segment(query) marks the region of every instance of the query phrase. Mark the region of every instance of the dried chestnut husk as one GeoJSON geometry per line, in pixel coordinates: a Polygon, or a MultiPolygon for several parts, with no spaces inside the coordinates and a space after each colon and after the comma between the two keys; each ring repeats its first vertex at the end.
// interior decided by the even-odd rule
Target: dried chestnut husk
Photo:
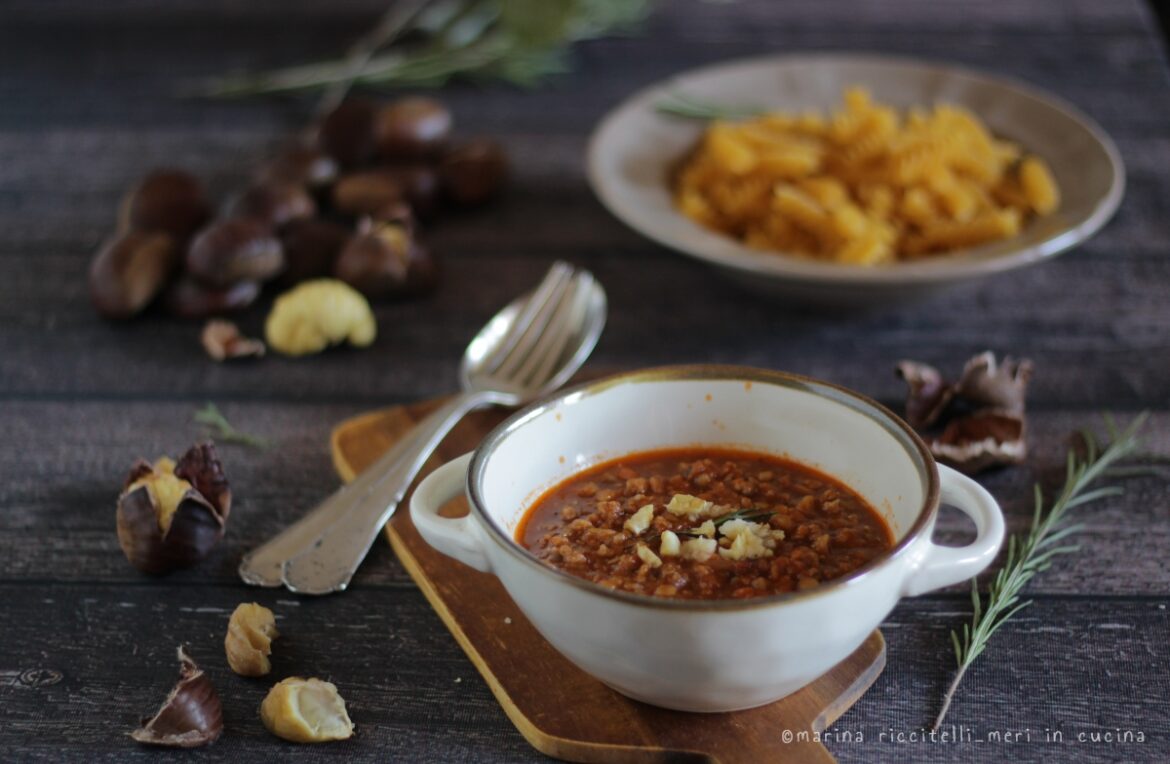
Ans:
{"type": "Polygon", "coordinates": [[[448,138],[452,125],[452,116],[445,106],[434,99],[423,97],[408,97],[396,101],[379,109],[373,123],[374,138],[378,155],[387,159],[420,159],[435,155],[448,138]]]}
{"type": "Polygon", "coordinates": [[[224,288],[209,287],[185,274],[168,288],[163,298],[163,302],[168,312],[175,316],[183,318],[203,318],[241,310],[253,303],[260,293],[261,285],[254,281],[241,281],[224,288]]]}
{"type": "Polygon", "coordinates": [[[201,334],[200,340],[205,350],[212,359],[221,362],[232,359],[264,356],[266,347],[262,340],[245,337],[233,322],[222,320],[212,320],[206,324],[201,334]]]}
{"type": "Polygon", "coordinates": [[[157,231],[167,233],[183,242],[211,218],[212,211],[202,184],[195,176],[182,170],[160,169],[149,173],[129,193],[123,203],[121,215],[121,227],[145,231],[157,231]]]}
{"type": "Polygon", "coordinates": [[[421,294],[436,286],[438,275],[436,265],[429,251],[417,242],[407,227],[397,223],[372,221],[366,218],[362,223],[357,234],[342,251],[335,266],[335,276],[371,298],[396,297],[421,294]]]}
{"type": "Polygon", "coordinates": [[[332,199],[334,208],[340,213],[355,217],[376,215],[383,209],[395,204],[402,202],[406,199],[406,191],[398,178],[393,174],[384,170],[370,170],[342,176],[332,188],[332,199]]]}
{"type": "Polygon", "coordinates": [[[339,169],[337,161],[317,147],[302,145],[293,145],[283,150],[264,166],[258,174],[258,179],[260,183],[292,184],[314,189],[330,185],[337,179],[339,169]]]}
{"type": "Polygon", "coordinates": [[[159,232],[128,231],[107,242],[95,255],[88,270],[89,295],[94,306],[101,315],[111,318],[122,319],[131,317],[145,308],[163,288],[177,261],[177,250],[170,235],[159,232]]]}
{"type": "Polygon", "coordinates": [[[353,98],[345,100],[324,117],[318,131],[318,141],[325,153],[332,157],[343,167],[354,167],[368,162],[372,157],[375,149],[374,124],[377,111],[376,105],[369,100],[353,98]]]}
{"type": "Polygon", "coordinates": [[[203,230],[193,241],[186,257],[187,271],[202,283],[214,287],[226,287],[240,281],[264,281],[278,274],[283,267],[284,261],[281,246],[266,224],[261,221],[244,218],[233,218],[215,223],[203,230]]]}
{"type": "Polygon", "coordinates": [[[291,222],[280,230],[280,236],[285,258],[285,268],[279,279],[280,284],[292,285],[311,279],[329,276],[333,271],[333,267],[339,253],[351,236],[351,232],[346,227],[330,221],[319,219],[304,219],[291,222]]]}
{"type": "Polygon", "coordinates": [[[128,560],[141,571],[154,575],[189,566],[203,559],[223,536],[231,506],[231,491],[212,443],[206,442],[192,447],[177,463],[163,456],[153,464],[141,459],[130,471],[117,506],[117,531],[120,544],[128,560]]]}
{"type": "Polygon", "coordinates": [[[241,217],[262,221],[275,229],[293,220],[313,217],[316,213],[316,203],[301,184],[268,182],[254,185],[245,190],[228,205],[227,217],[241,217]]]}
{"type": "Polygon", "coordinates": [[[478,138],[451,149],[443,158],[439,167],[439,176],[444,193],[455,202],[465,205],[476,205],[488,201],[503,187],[508,174],[508,162],[504,150],[496,141],[485,138],[478,138]]]}
{"type": "Polygon", "coordinates": [[[223,729],[222,704],[209,679],[180,646],[177,651],[180,664],[180,678],[154,716],[143,720],[142,726],[128,734],[137,742],[150,745],[189,748],[205,746],[218,739],[223,729]]]}

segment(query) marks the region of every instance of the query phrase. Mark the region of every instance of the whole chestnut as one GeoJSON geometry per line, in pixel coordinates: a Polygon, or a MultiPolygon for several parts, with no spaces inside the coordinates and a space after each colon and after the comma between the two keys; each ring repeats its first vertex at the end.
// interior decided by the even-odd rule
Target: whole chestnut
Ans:
{"type": "Polygon", "coordinates": [[[301,184],[289,183],[267,182],[252,185],[235,198],[228,206],[227,213],[228,217],[242,217],[263,221],[275,229],[295,219],[310,218],[316,214],[316,203],[301,184]]]}
{"type": "Polygon", "coordinates": [[[128,193],[123,202],[120,217],[120,227],[145,231],[166,232],[182,243],[211,218],[212,210],[206,197],[203,185],[195,176],[185,171],[173,169],[159,169],[149,173],[128,193]]]}
{"type": "Polygon", "coordinates": [[[88,272],[89,297],[97,311],[105,317],[119,319],[130,318],[146,307],[162,289],[174,268],[177,260],[177,251],[171,236],[165,233],[136,231],[132,230],[115,237],[103,245],[91,261],[88,272]]]}
{"type": "Polygon", "coordinates": [[[362,223],[358,233],[343,249],[335,265],[335,276],[371,298],[400,297],[422,294],[437,286],[438,274],[436,263],[428,250],[417,242],[407,227],[398,223],[377,222],[367,219],[362,223]]]}
{"type": "Polygon", "coordinates": [[[213,443],[208,442],[192,446],[177,462],[163,456],[152,464],[141,459],[131,470],[118,501],[116,517],[119,542],[128,560],[142,572],[157,574],[192,565],[205,557],[223,535],[231,505],[231,492],[213,443]]]}
{"type": "Polygon", "coordinates": [[[423,97],[410,97],[397,100],[379,109],[374,120],[373,130],[377,153],[383,159],[420,159],[435,155],[450,135],[453,120],[450,112],[444,105],[434,99],[423,97]]]}
{"type": "Polygon", "coordinates": [[[293,184],[315,189],[330,185],[336,180],[339,170],[337,161],[317,147],[300,144],[294,144],[284,149],[262,167],[257,177],[260,183],[293,184]]]}
{"type": "Polygon", "coordinates": [[[445,154],[439,166],[439,176],[444,193],[455,202],[465,205],[476,205],[486,202],[502,188],[508,175],[508,162],[505,152],[496,141],[486,138],[478,138],[453,148],[445,154]]]}
{"type": "Polygon", "coordinates": [[[166,290],[163,299],[163,303],[168,312],[176,317],[196,319],[238,311],[250,306],[260,294],[261,286],[257,281],[241,281],[227,287],[208,287],[188,275],[183,275],[166,290]]]}
{"type": "Polygon", "coordinates": [[[351,232],[344,226],[327,220],[317,219],[294,220],[281,229],[280,236],[285,258],[285,268],[278,281],[284,285],[293,285],[307,280],[331,275],[336,258],[351,236],[351,232]]]}
{"type": "Polygon", "coordinates": [[[246,218],[233,218],[214,223],[197,235],[187,253],[185,263],[188,272],[206,286],[223,288],[240,281],[264,281],[278,274],[285,264],[280,243],[263,221],[246,218]]]}
{"type": "MultiPolygon", "coordinates": [[[[419,217],[428,218],[438,209],[441,194],[438,174],[433,166],[420,162],[384,166],[381,170],[397,184],[405,200],[419,217]]],[[[381,218],[386,207],[369,212],[381,218]]]]}
{"type": "Polygon", "coordinates": [[[360,172],[344,175],[334,184],[332,191],[333,206],[340,213],[355,217],[377,215],[382,210],[406,199],[406,192],[397,176],[387,171],[379,169],[360,172]]]}
{"type": "Polygon", "coordinates": [[[332,111],[323,118],[318,131],[318,142],[323,151],[334,159],[343,167],[354,167],[367,162],[372,158],[375,148],[374,131],[373,131],[377,108],[375,104],[366,99],[352,98],[343,101],[332,111]]]}

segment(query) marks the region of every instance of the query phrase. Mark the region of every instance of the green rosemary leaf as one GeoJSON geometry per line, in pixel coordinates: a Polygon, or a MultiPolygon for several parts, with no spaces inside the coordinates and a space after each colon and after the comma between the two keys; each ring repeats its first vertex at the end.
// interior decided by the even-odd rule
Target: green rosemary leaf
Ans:
{"type": "Polygon", "coordinates": [[[962,641],[957,630],[951,632],[952,643],[956,651],[957,671],[943,698],[942,706],[934,724],[936,731],[942,723],[954,696],[967,670],[983,652],[992,636],[1005,623],[1031,604],[1031,600],[1019,602],[1019,594],[1036,574],[1047,569],[1058,556],[1075,553],[1080,547],[1074,544],[1053,545],[1081,532],[1085,525],[1063,523],[1068,510],[1118,494],[1123,490],[1118,485],[1090,489],[1090,485],[1103,476],[1116,474],[1120,462],[1138,453],[1141,444],[1139,433],[1149,414],[1142,413],[1122,430],[1107,414],[1104,421],[1111,440],[1103,449],[1092,432],[1082,432],[1084,456],[1071,449],[1067,455],[1065,485],[1046,511],[1043,490],[1038,484],[1034,488],[1034,509],[1030,528],[1027,534],[1010,536],[1003,566],[996,574],[988,591],[985,604],[979,593],[977,581],[972,580],[972,618],[962,626],[962,641]]]}
{"type": "Polygon", "coordinates": [[[731,106],[714,104],[690,97],[678,91],[673,91],[655,105],[655,110],[663,114],[690,119],[705,120],[740,120],[758,116],[766,111],[763,107],[750,105],[731,106]]]}
{"type": "Polygon", "coordinates": [[[267,439],[242,432],[233,426],[213,403],[208,402],[205,407],[197,411],[193,417],[195,422],[204,426],[212,437],[218,441],[241,444],[263,450],[269,447],[270,443],[267,439]]]}

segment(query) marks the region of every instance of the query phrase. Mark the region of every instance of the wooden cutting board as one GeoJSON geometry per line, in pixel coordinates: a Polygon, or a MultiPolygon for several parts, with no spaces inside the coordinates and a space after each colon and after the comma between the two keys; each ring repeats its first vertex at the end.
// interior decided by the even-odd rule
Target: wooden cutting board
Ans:
{"type": "MultiPolygon", "coordinates": [[[[636,762],[699,761],[742,764],[776,761],[823,764],[835,760],[818,741],[797,739],[825,729],[860,698],[885,667],[885,642],[877,630],[852,655],[821,678],[789,697],[760,708],[725,714],[695,714],[664,710],[625,698],[565,660],[527,621],[494,576],[475,571],[431,549],[415,530],[404,503],[386,529],[391,545],[404,566],[488,684],[511,721],[536,749],[550,756],[578,762],[636,762]],[[785,744],[786,730],[795,738],[785,744]]],[[[374,412],[342,422],[331,435],[334,464],[344,481],[351,480],[440,402],[432,401],[374,412]]],[[[472,413],[455,428],[424,467],[423,476],[450,459],[473,449],[507,414],[498,410],[472,413]]],[[[467,512],[466,501],[461,497],[442,510],[454,517],[467,512]]]]}

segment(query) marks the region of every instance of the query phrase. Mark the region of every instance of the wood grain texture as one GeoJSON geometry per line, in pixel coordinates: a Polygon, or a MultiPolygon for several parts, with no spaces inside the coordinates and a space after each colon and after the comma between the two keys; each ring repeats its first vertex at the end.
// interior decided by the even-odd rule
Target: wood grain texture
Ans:
{"type": "MultiPolygon", "coordinates": [[[[221,367],[202,358],[195,326],[156,319],[115,327],[92,316],[81,281],[89,254],[109,232],[121,192],[150,166],[175,163],[199,171],[220,199],[239,185],[260,156],[303,122],[311,103],[297,98],[214,102],[174,97],[186,83],[234,69],[276,66],[337,53],[381,12],[386,0],[109,0],[10,0],[0,5],[0,362],[0,605],[0,760],[119,761],[163,758],[133,745],[122,733],[156,705],[175,678],[174,645],[188,640],[224,695],[230,734],[198,757],[209,760],[516,761],[536,759],[385,544],[378,546],[345,596],[312,601],[247,589],[233,577],[238,557],[336,486],[326,442],[331,426],[364,410],[449,393],[462,345],[494,310],[539,278],[553,257],[566,257],[595,271],[611,295],[610,325],[591,363],[598,374],[658,363],[709,361],[753,364],[821,376],[897,405],[903,391],[890,370],[899,357],[917,357],[951,370],[985,347],[1034,358],[1032,457],[1027,468],[984,476],[1017,530],[1026,522],[1032,480],[1055,484],[1070,431],[1098,423],[1096,412],[1153,410],[1151,446],[1170,452],[1170,275],[1165,252],[1170,236],[1170,68],[1151,13],[1142,0],[1040,0],[1025,3],[906,0],[663,2],[641,36],[592,42],[576,50],[577,71],[532,93],[494,86],[454,86],[445,92],[462,131],[496,135],[515,156],[515,182],[498,205],[444,221],[426,234],[448,264],[448,282],[434,299],[377,307],[381,335],[373,350],[221,367]],[[592,124],[630,91],[685,68],[741,56],[826,49],[879,51],[949,60],[1029,81],[1077,104],[1114,136],[1130,171],[1126,198],[1116,219],[1093,241],[1049,264],[964,288],[917,306],[859,316],[811,315],[728,285],[703,268],[642,240],[606,213],[585,188],[581,156],[592,124]],[[202,566],[161,579],[143,578],[124,562],[112,531],[113,500],[124,470],[137,456],[179,451],[197,435],[189,415],[210,398],[243,428],[274,439],[270,451],[223,448],[240,500],[224,542],[202,566]],[[296,750],[268,737],[254,719],[264,685],[231,677],[218,659],[226,613],[245,598],[274,605],[287,635],[276,656],[278,671],[332,676],[349,698],[360,735],[351,745],[296,750]]],[[[882,730],[913,731],[930,721],[952,665],[947,632],[968,617],[970,601],[961,589],[903,602],[882,627],[889,641],[888,667],[869,693],[834,726],[865,732],[865,743],[828,742],[840,762],[1170,761],[1170,659],[1166,646],[1170,576],[1167,483],[1151,479],[1128,483],[1125,496],[1086,508],[1085,548],[1035,579],[1035,604],[998,634],[959,692],[950,720],[979,729],[1145,730],[1146,744],[901,744],[880,742],[882,730]]],[[[962,539],[965,522],[946,516],[942,538],[962,539]]],[[[245,329],[259,330],[266,304],[242,316],[245,329]]]]}

